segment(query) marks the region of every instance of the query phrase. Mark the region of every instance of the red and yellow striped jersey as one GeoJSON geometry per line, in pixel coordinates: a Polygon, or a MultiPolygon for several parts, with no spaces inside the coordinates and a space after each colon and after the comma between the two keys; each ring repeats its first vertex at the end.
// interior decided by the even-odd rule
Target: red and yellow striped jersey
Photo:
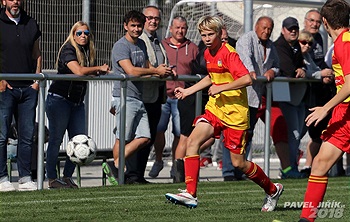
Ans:
{"type": "MultiPolygon", "coordinates": [[[[335,77],[335,82],[337,90],[338,93],[340,90],[345,82],[345,76],[350,74],[350,34],[349,29],[346,29],[338,36],[334,43],[334,51],[332,57],[332,67],[334,71],[335,77]]],[[[349,96],[342,102],[350,102],[350,96],[349,96]]]]}
{"type": "MultiPolygon", "coordinates": [[[[208,110],[220,119],[224,125],[234,129],[245,130],[249,128],[249,114],[247,94],[246,87],[241,89],[233,90],[221,92],[221,93],[209,98],[206,108],[208,110]]],[[[224,43],[223,44],[214,57],[210,54],[208,49],[205,51],[204,56],[206,63],[207,69],[211,78],[212,84],[220,85],[232,82],[245,75],[249,75],[248,71],[244,66],[234,48],[228,44],[224,43]]]]}

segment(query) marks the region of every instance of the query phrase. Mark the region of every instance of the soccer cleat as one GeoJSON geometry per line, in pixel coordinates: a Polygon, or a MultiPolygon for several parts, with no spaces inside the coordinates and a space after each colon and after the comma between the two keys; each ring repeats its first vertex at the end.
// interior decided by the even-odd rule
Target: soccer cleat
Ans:
{"type": "Polygon", "coordinates": [[[212,159],[211,158],[207,158],[203,157],[205,158],[201,158],[200,163],[200,167],[203,168],[214,165],[212,163],[212,159]]]}
{"type": "Polygon", "coordinates": [[[297,222],[310,222],[308,219],[304,218],[299,218],[301,219],[297,222]]]}
{"type": "Polygon", "coordinates": [[[162,161],[155,161],[148,175],[153,178],[156,178],[159,174],[161,170],[162,170],[164,166],[164,162],[162,161]]]}
{"type": "Polygon", "coordinates": [[[103,171],[106,175],[108,180],[111,185],[118,185],[118,180],[117,182],[118,175],[118,169],[114,166],[114,162],[104,162],[103,164],[102,162],[102,167],[103,171]]]}
{"type": "Polygon", "coordinates": [[[269,212],[274,210],[277,205],[278,200],[279,198],[282,194],[284,190],[283,185],[279,183],[275,183],[274,185],[275,185],[277,189],[276,193],[271,196],[267,194],[266,195],[265,200],[264,198],[264,203],[261,210],[263,212],[269,212]]]}
{"type": "Polygon", "coordinates": [[[198,200],[185,190],[183,190],[179,189],[180,193],[176,194],[173,194],[169,193],[165,194],[166,198],[166,199],[175,204],[178,204],[183,205],[190,208],[196,208],[197,206],[198,200]]]}
{"type": "Polygon", "coordinates": [[[15,187],[13,185],[10,181],[5,181],[1,183],[0,184],[0,192],[4,192],[15,191],[15,187]]]}
{"type": "Polygon", "coordinates": [[[30,181],[23,183],[19,183],[18,186],[18,190],[21,191],[33,191],[37,190],[37,183],[36,183],[32,181],[30,181]]]}

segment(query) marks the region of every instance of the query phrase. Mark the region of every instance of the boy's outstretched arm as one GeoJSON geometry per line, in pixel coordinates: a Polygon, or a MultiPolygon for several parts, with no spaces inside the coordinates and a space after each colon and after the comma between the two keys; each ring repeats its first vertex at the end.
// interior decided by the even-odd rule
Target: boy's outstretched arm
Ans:
{"type": "Polygon", "coordinates": [[[208,74],[206,77],[205,77],[197,83],[190,87],[185,89],[180,87],[178,87],[174,90],[175,96],[179,99],[183,99],[190,95],[211,85],[212,83],[210,78],[208,74]]]}

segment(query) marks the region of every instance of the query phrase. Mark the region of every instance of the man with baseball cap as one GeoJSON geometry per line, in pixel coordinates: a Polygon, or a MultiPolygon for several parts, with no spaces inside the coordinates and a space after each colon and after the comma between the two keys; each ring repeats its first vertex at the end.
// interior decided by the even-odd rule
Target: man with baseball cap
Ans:
{"type": "MultiPolygon", "coordinates": [[[[274,42],[280,61],[280,76],[292,78],[304,78],[305,76],[303,57],[300,46],[298,42],[299,32],[299,24],[296,18],[292,17],[288,17],[282,21],[282,28],[280,37],[274,42]]],[[[297,84],[290,83],[290,88],[291,102],[280,102],[279,105],[286,120],[288,131],[288,143],[290,151],[290,163],[293,171],[297,171],[298,169],[299,146],[305,124],[304,120],[305,118],[305,104],[303,100],[306,91],[307,85],[303,83],[297,84]]]]}
{"type": "Polygon", "coordinates": [[[295,29],[299,30],[299,25],[297,19],[296,19],[293,17],[287,17],[287,18],[283,20],[282,27],[286,28],[286,29],[290,30],[294,28],[297,28],[295,29]]]}

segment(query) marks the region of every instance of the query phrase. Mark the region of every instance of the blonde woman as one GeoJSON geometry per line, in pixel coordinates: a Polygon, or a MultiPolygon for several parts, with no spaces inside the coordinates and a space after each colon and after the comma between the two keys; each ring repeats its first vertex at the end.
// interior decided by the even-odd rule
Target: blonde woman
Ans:
{"type": "MultiPolygon", "coordinates": [[[[49,180],[48,188],[76,188],[78,187],[71,178],[76,166],[67,157],[64,168],[62,181],[57,178],[56,164],[58,159],[59,151],[66,129],[68,132],[69,139],[79,134],[85,134],[85,111],[84,98],[86,91],[87,81],[66,81],[56,80],[50,86],[46,102],[46,111],[49,122],[49,129],[50,133],[47,151],[47,160],[46,164],[47,176],[49,180]]],[[[94,66],[96,52],[95,51],[92,34],[88,25],[82,21],[78,21],[73,25],[67,38],[59,50],[56,63],[57,70],[59,75],[70,74],[75,74],[80,76],[87,75],[93,75],[106,74],[109,70],[109,66],[105,64],[101,66],[94,66]]]]}
{"type": "Polygon", "coordinates": [[[312,34],[309,32],[304,30],[300,32],[298,40],[301,48],[301,50],[306,68],[306,77],[308,78],[323,79],[323,82],[327,84],[331,82],[334,76],[332,70],[327,68],[321,70],[315,63],[308,52],[309,52],[312,46],[314,40],[312,34]]]}

